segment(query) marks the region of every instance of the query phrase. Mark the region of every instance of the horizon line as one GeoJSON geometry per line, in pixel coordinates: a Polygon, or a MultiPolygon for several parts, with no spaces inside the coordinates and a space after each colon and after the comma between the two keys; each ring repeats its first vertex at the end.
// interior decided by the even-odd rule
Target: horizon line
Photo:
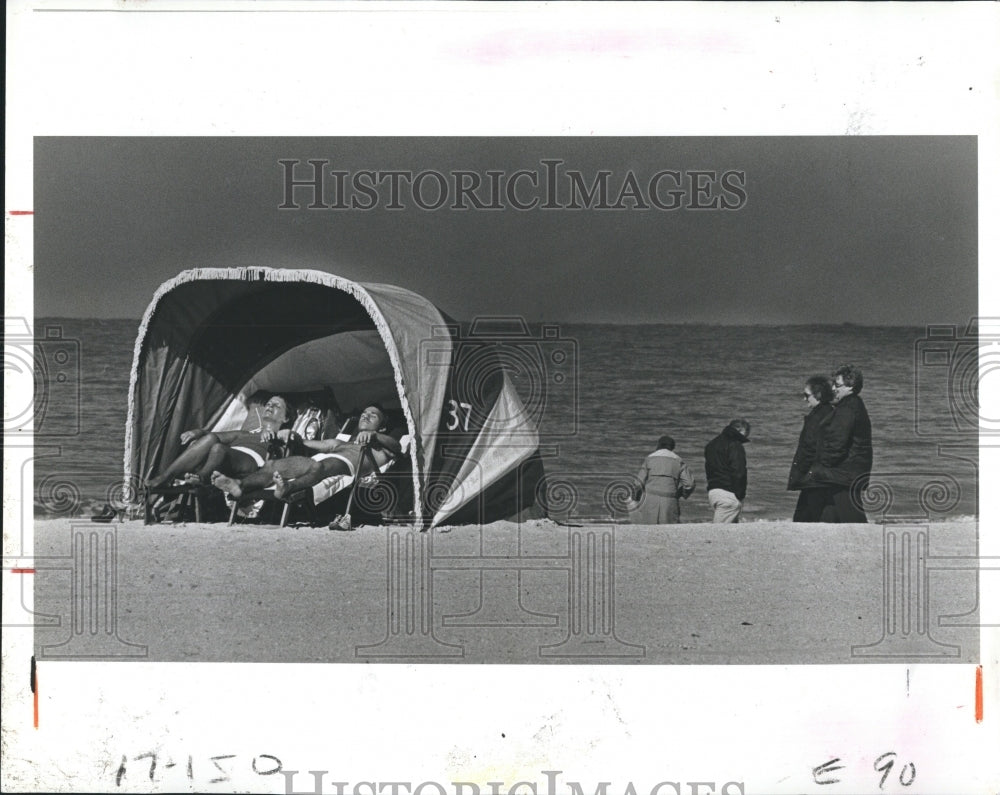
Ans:
{"type": "MultiPolygon", "coordinates": [[[[862,323],[850,321],[830,322],[777,321],[769,322],[752,322],[697,320],[664,321],[648,320],[636,320],[594,321],[580,320],[526,319],[519,315],[503,314],[477,315],[468,319],[456,319],[460,323],[468,323],[476,319],[502,319],[516,317],[531,325],[621,326],[675,326],[750,327],[771,328],[794,327],[901,328],[919,328],[931,325],[942,325],[941,321],[878,323],[862,323]]],[[[67,315],[35,315],[34,321],[85,320],[111,322],[124,322],[141,323],[141,317],[106,317],[67,315]]]]}

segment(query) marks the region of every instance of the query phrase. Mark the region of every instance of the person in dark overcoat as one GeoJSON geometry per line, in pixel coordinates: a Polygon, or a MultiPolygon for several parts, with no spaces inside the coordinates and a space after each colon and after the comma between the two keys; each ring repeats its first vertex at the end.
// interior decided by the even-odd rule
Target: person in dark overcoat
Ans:
{"type": "Polygon", "coordinates": [[[805,384],[803,395],[809,409],[804,419],[797,447],[789,473],[787,489],[800,492],[793,516],[793,522],[820,522],[825,505],[832,503],[832,487],[810,481],[808,476],[811,467],[816,463],[823,444],[826,427],[835,411],[832,403],[834,395],[829,377],[817,375],[809,378],[805,384]]]}
{"type": "Polygon", "coordinates": [[[872,430],[869,415],[860,395],[863,384],[862,371],[852,365],[844,365],[836,370],[833,377],[835,411],[825,428],[823,441],[817,461],[810,469],[808,481],[831,488],[831,504],[824,509],[822,522],[867,523],[867,518],[861,506],[861,495],[867,487],[873,464],[872,430]]]}

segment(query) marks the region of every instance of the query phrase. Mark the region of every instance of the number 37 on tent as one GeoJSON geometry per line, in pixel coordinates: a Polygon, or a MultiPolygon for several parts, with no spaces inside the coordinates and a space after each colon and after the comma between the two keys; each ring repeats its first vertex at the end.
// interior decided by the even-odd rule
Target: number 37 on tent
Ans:
{"type": "Polygon", "coordinates": [[[500,351],[520,350],[524,345],[498,344],[455,334],[456,323],[426,299],[400,286],[354,282],[324,271],[251,267],[243,268],[198,268],[182,272],[156,290],[140,324],[130,378],[124,469],[125,482],[142,482],[180,454],[185,429],[237,430],[250,420],[248,406],[257,392],[285,395],[291,402],[319,390],[333,394],[340,405],[360,407],[377,403],[398,416],[397,430],[416,441],[395,468],[400,494],[399,513],[421,528],[535,515],[545,512],[535,499],[544,475],[536,423],[512,384],[500,351]]]}

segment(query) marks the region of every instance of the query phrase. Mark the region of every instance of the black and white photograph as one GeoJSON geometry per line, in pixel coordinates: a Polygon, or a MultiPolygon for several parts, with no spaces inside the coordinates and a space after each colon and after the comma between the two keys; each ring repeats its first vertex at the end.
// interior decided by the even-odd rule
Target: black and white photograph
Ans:
{"type": "MultiPolygon", "coordinates": [[[[614,25],[605,3],[538,7],[526,17],[501,4],[278,6],[234,3],[226,13],[155,3],[143,10],[18,8],[23,42],[44,40],[62,59],[80,49],[71,27],[106,30],[125,58],[189,26],[174,68],[140,61],[159,98],[95,55],[93,103],[78,98],[85,77],[63,71],[67,119],[15,91],[14,106],[41,113],[8,150],[5,459],[4,627],[5,711],[5,791],[438,792],[986,792],[997,781],[972,750],[996,737],[996,546],[990,536],[1000,313],[991,315],[996,105],[970,77],[953,125],[896,123],[912,94],[869,110],[872,77],[842,74],[847,102],[821,104],[786,69],[806,61],[829,78],[833,61],[796,43],[785,62],[757,51],[789,22],[857,53],[838,10],[772,4],[759,14],[738,3],[747,31],[691,4],[634,6],[614,25]],[[725,102],[691,92],[725,82],[719,73],[652,78],[645,66],[678,66],[686,51],[751,65],[762,106],[730,87],[737,122],[725,102]],[[306,67],[323,59],[282,35],[308,26],[348,38],[325,81],[306,67]],[[411,52],[410,32],[435,53],[385,72],[349,61],[371,44],[411,52]],[[570,62],[590,75],[548,106],[529,81],[570,62]],[[253,41],[263,52],[237,75],[221,65],[224,52],[247,54],[253,41]],[[290,118],[248,123],[251,97],[290,118]],[[706,122],[683,121],[671,110],[666,85],[706,122]],[[526,81],[521,113],[502,75],[526,81]],[[230,23],[235,41],[203,50],[230,23]],[[294,99],[270,95],[283,77],[294,99]],[[88,740],[70,751],[74,726],[88,740]],[[793,124],[780,115],[795,96],[793,124]]],[[[923,54],[913,42],[876,69],[944,99],[953,76],[940,41],[923,54]]],[[[927,24],[900,8],[892,21],[928,37],[927,24]]],[[[889,25],[887,5],[875,4],[868,38],[889,25]]]]}
{"type": "MultiPolygon", "coordinates": [[[[831,663],[931,659],[978,661],[974,570],[935,573],[930,594],[916,589],[939,558],[975,557],[977,499],[976,148],[970,136],[798,138],[540,138],[280,139],[36,138],[35,319],[48,366],[64,348],[75,372],[47,392],[46,413],[36,412],[36,551],[55,556],[71,528],[86,560],[94,527],[114,532],[114,560],[99,545],[94,564],[119,569],[112,633],[65,635],[71,621],[35,633],[38,657],[135,655],[157,661],[282,662],[460,662],[831,663]],[[926,559],[903,572],[883,548],[891,541],[926,559]],[[900,625],[907,610],[923,611],[909,631],[900,625]],[[899,616],[881,608],[897,598],[899,616]]],[[[36,577],[36,609],[54,615],[87,580],[42,571],[36,577]]]]}

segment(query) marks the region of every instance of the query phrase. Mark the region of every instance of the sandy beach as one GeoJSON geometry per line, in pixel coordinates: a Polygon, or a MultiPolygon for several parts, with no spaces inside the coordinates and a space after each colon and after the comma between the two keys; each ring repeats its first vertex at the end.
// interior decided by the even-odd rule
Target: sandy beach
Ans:
{"type": "Polygon", "coordinates": [[[976,522],[966,521],[903,525],[794,525],[789,521],[728,525],[696,524],[652,527],[607,524],[561,525],[548,520],[446,528],[418,534],[405,527],[363,527],[349,534],[320,528],[214,524],[144,525],[139,521],[94,524],[85,519],[38,520],[35,525],[35,612],[44,626],[34,630],[38,660],[71,658],[238,662],[380,662],[769,664],[934,661],[974,662],[978,656],[976,576],[970,559],[976,552],[976,522]]]}

